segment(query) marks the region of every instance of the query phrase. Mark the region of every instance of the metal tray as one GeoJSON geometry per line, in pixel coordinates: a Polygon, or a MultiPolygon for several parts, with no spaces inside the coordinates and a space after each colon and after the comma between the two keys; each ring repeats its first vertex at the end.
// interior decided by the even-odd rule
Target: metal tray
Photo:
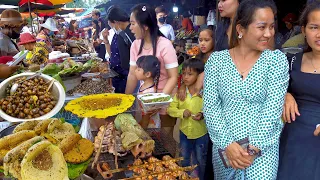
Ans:
{"type": "Polygon", "coordinates": [[[0,138],[1,138],[8,135],[12,134],[12,133],[14,129],[18,124],[13,124],[15,125],[10,125],[10,126],[6,128],[1,131],[0,132],[0,138]]]}

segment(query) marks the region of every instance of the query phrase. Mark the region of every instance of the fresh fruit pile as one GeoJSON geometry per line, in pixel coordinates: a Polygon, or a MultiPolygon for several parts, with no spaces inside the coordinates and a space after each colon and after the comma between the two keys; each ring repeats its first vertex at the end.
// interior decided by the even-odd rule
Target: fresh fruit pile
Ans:
{"type": "Polygon", "coordinates": [[[200,48],[197,46],[195,46],[193,47],[187,51],[187,54],[190,55],[195,56],[199,54],[200,52],[200,48]]]}

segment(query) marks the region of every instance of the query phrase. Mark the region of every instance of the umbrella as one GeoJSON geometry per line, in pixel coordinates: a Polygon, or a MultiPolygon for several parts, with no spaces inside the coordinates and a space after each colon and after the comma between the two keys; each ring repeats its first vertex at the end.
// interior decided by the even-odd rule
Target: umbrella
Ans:
{"type": "Polygon", "coordinates": [[[72,0],[49,0],[53,5],[57,5],[69,3],[74,1],[72,0]]]}
{"type": "Polygon", "coordinates": [[[34,10],[34,12],[39,13],[50,13],[55,12],[56,14],[60,14],[60,15],[72,13],[77,12],[82,12],[83,10],[83,8],[55,8],[57,9],[43,10],[34,10]]]}
{"type": "MultiPolygon", "coordinates": [[[[22,12],[21,15],[23,18],[30,18],[30,13],[28,12],[22,12]]],[[[36,17],[36,14],[32,12],[31,15],[33,18],[36,17]]]]}
{"type": "Polygon", "coordinates": [[[51,17],[55,16],[56,13],[54,12],[48,12],[46,13],[37,13],[39,17],[45,17],[46,16],[51,17]]]}
{"type": "Polygon", "coordinates": [[[22,0],[19,2],[20,10],[19,8],[20,12],[34,11],[36,9],[47,10],[54,9],[54,7],[52,3],[47,0],[22,0]]]}
{"type": "MultiPolygon", "coordinates": [[[[21,0],[1,0],[1,4],[12,5],[18,5],[21,0]]],[[[74,1],[72,0],[48,0],[54,5],[64,4],[69,3],[74,1]]],[[[32,0],[29,1],[32,2],[32,0]]]]}
{"type": "Polygon", "coordinates": [[[18,5],[18,4],[20,0],[1,0],[1,4],[12,5],[18,5]]]}
{"type": "Polygon", "coordinates": [[[29,3],[30,2],[32,4],[37,4],[42,5],[53,6],[53,3],[49,2],[51,1],[45,0],[21,0],[19,3],[19,5],[20,7],[24,5],[29,3]]]}
{"type": "Polygon", "coordinates": [[[0,5],[0,15],[2,12],[3,11],[7,9],[18,9],[18,6],[8,5],[0,5]]]}

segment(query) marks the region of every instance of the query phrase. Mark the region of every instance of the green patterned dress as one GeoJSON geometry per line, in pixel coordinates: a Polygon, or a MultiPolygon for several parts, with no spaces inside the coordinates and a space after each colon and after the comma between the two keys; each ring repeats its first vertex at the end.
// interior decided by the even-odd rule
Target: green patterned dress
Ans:
{"type": "MultiPolygon", "coordinates": [[[[279,138],[283,127],[283,123],[281,117],[285,94],[287,90],[289,79],[289,68],[286,56],[278,50],[275,51],[265,50],[244,80],[243,81],[235,66],[228,50],[218,52],[214,52],[209,59],[205,67],[204,97],[204,113],[209,134],[213,144],[213,160],[215,179],[220,180],[225,180],[233,168],[225,168],[218,154],[218,149],[224,149],[231,143],[248,137],[250,144],[260,149],[262,153],[261,157],[256,158],[254,162],[250,167],[246,168],[245,175],[245,180],[271,180],[276,179],[278,166],[279,144],[279,138]]],[[[240,179],[240,171],[237,171],[236,179],[240,179]]]]}

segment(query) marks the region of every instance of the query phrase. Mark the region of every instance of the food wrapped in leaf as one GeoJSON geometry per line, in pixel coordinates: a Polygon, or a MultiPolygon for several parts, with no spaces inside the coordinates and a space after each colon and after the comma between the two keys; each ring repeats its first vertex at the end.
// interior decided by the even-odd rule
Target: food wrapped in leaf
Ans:
{"type": "Polygon", "coordinates": [[[125,113],[121,113],[123,114],[119,114],[116,118],[114,122],[116,129],[121,130],[121,127],[125,127],[129,125],[130,125],[134,126],[133,125],[137,124],[137,122],[131,114],[125,113]]]}
{"type": "Polygon", "coordinates": [[[138,138],[140,137],[138,136],[134,133],[130,132],[123,132],[121,135],[122,143],[123,147],[127,150],[129,150],[133,148],[135,146],[141,143],[142,143],[142,139],[138,138]]]}
{"type": "Polygon", "coordinates": [[[139,125],[131,114],[124,113],[118,115],[115,120],[116,127],[122,131],[122,135],[121,136],[123,147],[127,150],[131,150],[131,151],[135,157],[139,154],[150,154],[154,150],[155,144],[154,140],[145,132],[143,128],[139,125]]]}
{"type": "Polygon", "coordinates": [[[116,115],[125,111],[132,106],[133,103],[135,99],[135,97],[131,95],[119,94],[98,94],[96,95],[92,95],[84,96],[80,98],[71,101],[65,106],[65,110],[69,111],[79,116],[80,117],[86,117],[105,118],[107,117],[116,115]]]}

